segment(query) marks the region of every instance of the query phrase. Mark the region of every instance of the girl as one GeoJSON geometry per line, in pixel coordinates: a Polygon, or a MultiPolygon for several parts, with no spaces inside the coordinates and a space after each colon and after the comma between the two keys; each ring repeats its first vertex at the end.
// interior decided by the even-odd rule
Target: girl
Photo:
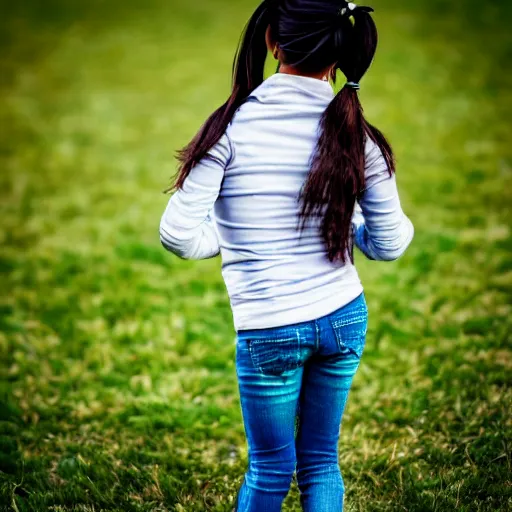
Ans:
{"type": "Polygon", "coordinates": [[[160,235],[164,247],[184,259],[206,259],[222,254],[222,272],[230,298],[237,335],[236,364],[242,410],[249,450],[249,468],[237,498],[236,510],[243,512],[279,512],[296,470],[303,510],[310,512],[334,512],[343,511],[344,483],[336,456],[340,426],[351,384],[363,353],[367,328],[367,309],[361,283],[353,263],[353,243],[371,260],[395,260],[403,254],[413,238],[413,226],[402,211],[397,190],[392,149],[382,133],[365,120],[358,97],[359,82],[373,61],[378,37],[370,9],[340,0],[265,0],[250,19],[235,60],[232,92],[226,103],[213,113],[187,147],[180,152],[180,169],[174,193],[161,220],[160,235]],[[263,74],[268,49],[280,63],[278,73],[265,80],[263,74]],[[338,69],[348,80],[336,96],[328,80],[334,80],[338,69]]]}

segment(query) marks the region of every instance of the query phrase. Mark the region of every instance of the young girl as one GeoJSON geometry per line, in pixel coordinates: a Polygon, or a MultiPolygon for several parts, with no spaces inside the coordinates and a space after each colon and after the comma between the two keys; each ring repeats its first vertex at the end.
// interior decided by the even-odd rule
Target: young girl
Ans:
{"type": "Polygon", "coordinates": [[[206,259],[222,254],[222,272],[230,298],[237,335],[236,365],[243,416],[249,450],[249,468],[237,498],[236,509],[242,512],[279,512],[296,470],[303,510],[310,512],[337,512],[343,509],[344,486],[337,455],[340,426],[351,384],[363,353],[367,328],[367,309],[361,283],[353,263],[353,243],[371,260],[395,260],[403,254],[413,238],[413,226],[401,209],[396,183],[392,150],[382,133],[365,120],[358,97],[359,82],[373,61],[378,38],[370,8],[338,0],[264,0],[249,21],[235,61],[232,93],[225,104],[213,113],[180,156],[181,166],[174,193],[161,220],[160,235],[164,247],[184,259],[206,259]],[[279,72],[264,81],[264,66],[268,49],[280,63],[279,72]],[[328,80],[334,81],[338,69],[348,80],[336,96],[328,80]]]}

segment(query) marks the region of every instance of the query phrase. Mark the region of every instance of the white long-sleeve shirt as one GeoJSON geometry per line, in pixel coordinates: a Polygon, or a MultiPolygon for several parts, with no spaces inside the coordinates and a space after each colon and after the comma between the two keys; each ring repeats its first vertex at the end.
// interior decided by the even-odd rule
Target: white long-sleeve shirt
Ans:
{"type": "MultiPolygon", "coordinates": [[[[352,263],[329,262],[325,244],[319,229],[320,220],[310,222],[302,233],[297,229],[300,209],[299,195],[309,173],[311,157],[318,139],[320,118],[334,96],[330,83],[307,77],[283,74],[276,74],[267,79],[251,95],[237,112],[225,133],[206,158],[193,168],[183,187],[171,197],[160,222],[160,239],[165,248],[184,259],[207,259],[222,254],[222,272],[231,303],[236,331],[288,325],[311,320],[327,315],[356,298],[363,290],[357,271],[352,263]]],[[[376,144],[368,138],[366,145],[366,186],[353,219],[354,242],[368,258],[376,260],[395,260],[403,254],[413,238],[413,225],[401,209],[395,175],[390,176],[384,159],[376,144]]]]}

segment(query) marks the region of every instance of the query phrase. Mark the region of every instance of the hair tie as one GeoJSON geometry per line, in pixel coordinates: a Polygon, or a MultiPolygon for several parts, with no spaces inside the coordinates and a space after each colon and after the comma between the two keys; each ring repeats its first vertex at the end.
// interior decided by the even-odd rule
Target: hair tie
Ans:
{"type": "Polygon", "coordinates": [[[355,10],[357,7],[358,6],[354,3],[345,1],[345,6],[340,9],[339,14],[340,16],[344,16],[349,12],[355,10]]]}
{"type": "Polygon", "coordinates": [[[347,16],[350,17],[352,12],[356,10],[360,10],[364,11],[368,13],[374,12],[374,9],[370,7],[363,6],[359,6],[353,2],[349,2],[345,1],[343,7],[342,6],[338,12],[339,16],[343,17],[347,16]]]}
{"type": "Polygon", "coordinates": [[[350,81],[349,81],[344,85],[347,87],[351,88],[355,90],[359,90],[360,88],[360,84],[356,82],[350,81]]]}

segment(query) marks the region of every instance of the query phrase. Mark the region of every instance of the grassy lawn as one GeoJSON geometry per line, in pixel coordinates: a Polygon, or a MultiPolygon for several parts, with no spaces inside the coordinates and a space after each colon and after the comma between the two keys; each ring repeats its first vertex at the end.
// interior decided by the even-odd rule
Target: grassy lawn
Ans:
{"type": "MultiPolygon", "coordinates": [[[[220,259],[186,263],[165,252],[158,241],[158,224],[169,197],[162,194],[175,170],[174,151],[186,142],[208,113],[227,97],[232,58],[241,28],[257,2],[220,0],[29,1],[4,4],[0,31],[0,193],[0,511],[230,511],[247,461],[234,366],[234,333],[229,304],[220,273],[220,259]]],[[[511,231],[512,179],[512,45],[510,4],[502,1],[374,0],[382,36],[380,52],[361,92],[368,118],[388,134],[397,151],[402,202],[417,228],[415,241],[405,257],[392,265],[357,260],[369,304],[371,325],[363,361],[355,382],[342,428],[340,460],[347,488],[346,511],[473,512],[512,511],[512,351],[512,254],[511,231]]],[[[299,511],[296,487],[286,501],[285,511],[299,511]]]]}

